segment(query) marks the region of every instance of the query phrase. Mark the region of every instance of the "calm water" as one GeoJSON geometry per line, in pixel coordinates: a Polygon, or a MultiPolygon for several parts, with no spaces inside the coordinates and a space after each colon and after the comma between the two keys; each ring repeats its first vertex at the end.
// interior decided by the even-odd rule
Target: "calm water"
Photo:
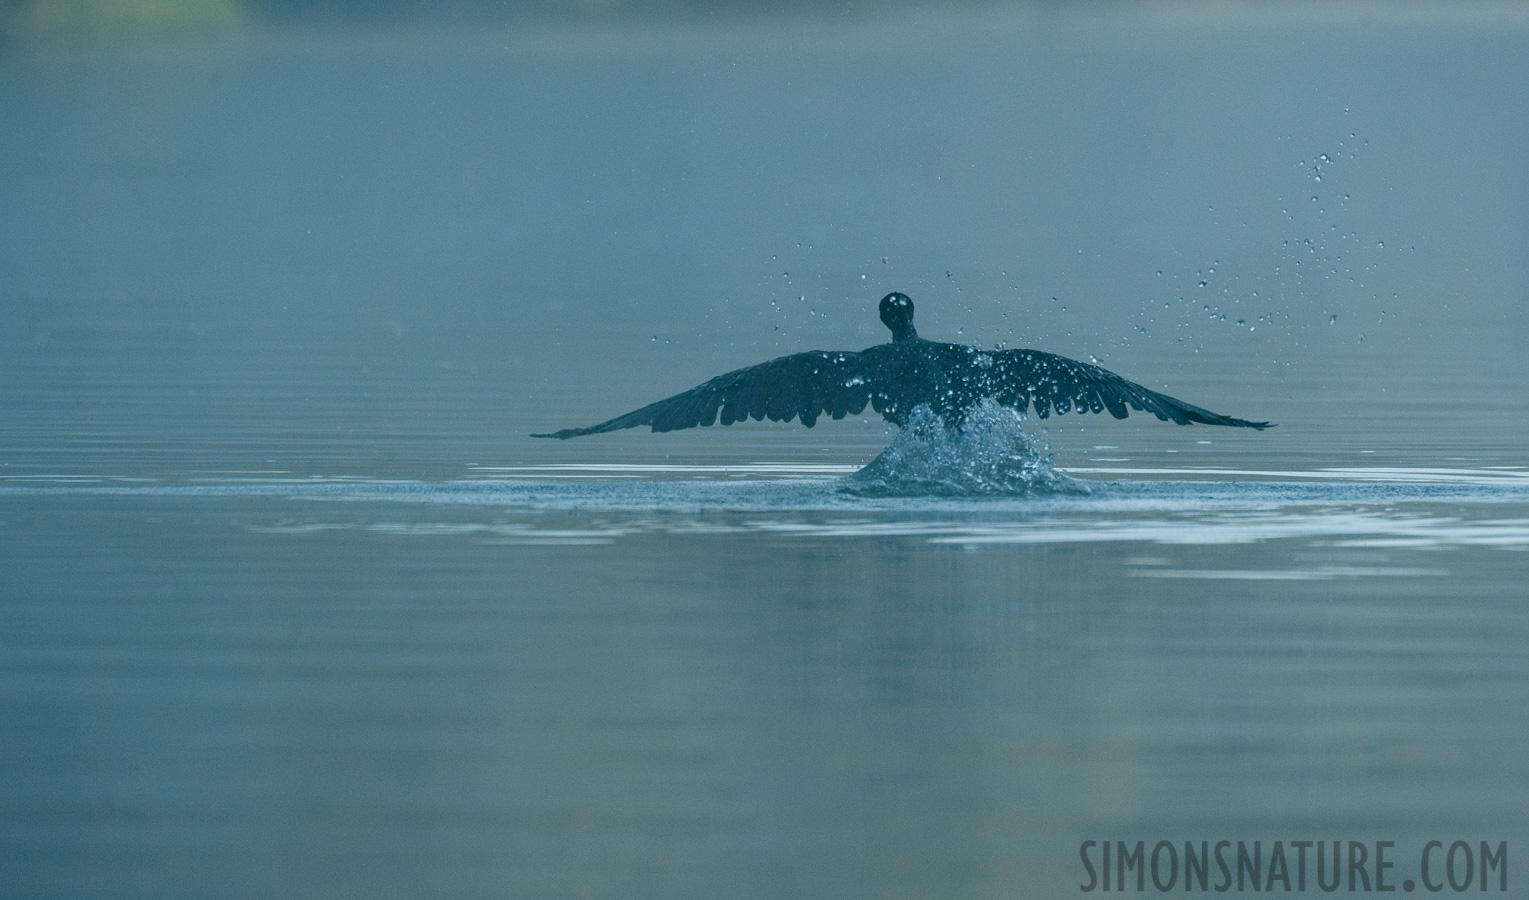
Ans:
{"type": "Polygon", "coordinates": [[[1055,10],[899,21],[495,33],[254,32],[190,44],[6,49],[0,60],[0,831],[4,894],[17,897],[1047,897],[1077,894],[1082,840],[1395,840],[1398,884],[1428,839],[1529,843],[1529,607],[1529,412],[1523,344],[1529,336],[1529,25],[1515,6],[1467,16],[1420,5],[1390,24],[1356,15],[1301,22],[1276,11],[1205,22],[1162,12],[1086,21],[1055,10]],[[1280,423],[1264,434],[1070,416],[1026,425],[1088,495],[1023,498],[864,498],[840,488],[894,436],[866,421],[533,442],[528,433],[596,422],[734,367],[798,349],[858,348],[883,340],[873,303],[894,288],[914,295],[924,337],[1063,351],[1223,413],[1280,423]]]}

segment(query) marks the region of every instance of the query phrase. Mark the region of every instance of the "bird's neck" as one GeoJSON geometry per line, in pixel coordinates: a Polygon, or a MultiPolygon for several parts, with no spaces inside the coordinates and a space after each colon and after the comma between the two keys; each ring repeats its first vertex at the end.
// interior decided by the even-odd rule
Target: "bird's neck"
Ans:
{"type": "Polygon", "coordinates": [[[906,342],[910,342],[918,340],[918,336],[914,327],[910,322],[897,327],[893,326],[893,342],[897,343],[906,342]]]}

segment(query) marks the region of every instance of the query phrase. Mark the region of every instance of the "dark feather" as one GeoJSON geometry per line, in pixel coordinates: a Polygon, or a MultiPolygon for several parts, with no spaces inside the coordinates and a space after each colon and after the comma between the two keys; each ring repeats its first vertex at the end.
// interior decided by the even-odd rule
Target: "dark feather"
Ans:
{"type": "Polygon", "coordinates": [[[895,340],[860,351],[814,351],[795,354],[724,374],[684,392],[591,427],[566,429],[539,437],[563,439],[641,426],[660,432],[746,420],[799,421],[811,428],[822,414],[837,419],[860,414],[868,404],[893,424],[905,425],[914,407],[926,404],[944,420],[959,423],[968,410],[985,398],[1022,412],[1032,407],[1039,419],[1072,411],[1097,413],[1107,410],[1116,418],[1126,418],[1129,407],[1184,426],[1192,423],[1264,429],[1270,424],[1222,416],[1131,382],[1101,367],[1036,350],[983,351],[967,346],[921,340],[912,327],[913,305],[906,295],[892,294],[881,301],[882,321],[892,330],[895,340]]]}
{"type": "Polygon", "coordinates": [[[1220,415],[1134,383],[1099,366],[1036,350],[997,351],[989,386],[996,401],[1023,411],[1026,399],[1034,404],[1037,417],[1047,418],[1052,408],[1059,414],[1068,412],[1070,402],[1081,411],[1097,412],[1108,409],[1114,418],[1126,418],[1128,407],[1153,414],[1158,419],[1184,425],[1193,423],[1263,429],[1271,426],[1268,422],[1256,422],[1220,415]]]}
{"type": "Polygon", "coordinates": [[[591,427],[566,429],[550,434],[532,435],[562,439],[647,425],[656,433],[713,424],[719,417],[723,426],[748,419],[786,421],[799,417],[810,428],[819,415],[839,413],[837,417],[862,411],[870,398],[871,388],[867,379],[858,377],[862,353],[811,351],[780,358],[715,377],[697,387],[591,427]]]}

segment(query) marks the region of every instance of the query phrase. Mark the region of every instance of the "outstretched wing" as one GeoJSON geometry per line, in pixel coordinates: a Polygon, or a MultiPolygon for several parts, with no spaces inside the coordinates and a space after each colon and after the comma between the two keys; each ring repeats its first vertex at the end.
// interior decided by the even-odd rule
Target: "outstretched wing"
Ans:
{"type": "Polygon", "coordinates": [[[647,425],[656,433],[714,424],[719,416],[723,426],[748,419],[786,421],[799,417],[803,425],[812,427],[820,415],[827,414],[836,419],[861,412],[870,400],[872,389],[864,372],[862,354],[854,352],[812,351],[787,356],[721,375],[694,388],[597,425],[531,436],[562,439],[647,425]]]}
{"type": "Polygon", "coordinates": [[[1101,367],[1041,351],[1020,349],[992,353],[994,362],[987,375],[990,394],[997,402],[1021,410],[1033,404],[1037,417],[1044,419],[1052,413],[1063,414],[1075,409],[1080,413],[1108,411],[1116,418],[1126,418],[1129,407],[1155,415],[1158,419],[1184,425],[1193,423],[1263,429],[1271,425],[1266,422],[1254,422],[1220,415],[1134,383],[1101,367]]]}

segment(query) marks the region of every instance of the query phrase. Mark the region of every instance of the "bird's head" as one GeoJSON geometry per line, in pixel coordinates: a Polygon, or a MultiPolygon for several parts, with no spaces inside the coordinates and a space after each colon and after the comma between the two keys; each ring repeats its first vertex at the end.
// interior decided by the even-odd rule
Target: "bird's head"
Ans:
{"type": "Polygon", "coordinates": [[[900,292],[894,292],[887,295],[880,301],[879,308],[880,319],[892,332],[894,341],[914,340],[917,336],[912,323],[914,312],[914,305],[910,297],[900,292]]]}

